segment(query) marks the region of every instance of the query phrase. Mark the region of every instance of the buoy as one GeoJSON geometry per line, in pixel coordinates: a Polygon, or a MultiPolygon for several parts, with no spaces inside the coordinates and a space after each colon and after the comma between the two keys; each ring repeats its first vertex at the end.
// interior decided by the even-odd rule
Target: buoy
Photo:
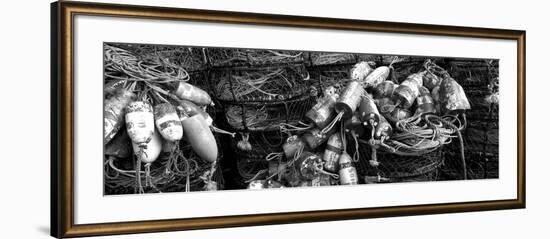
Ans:
{"type": "Polygon", "coordinates": [[[396,123],[401,120],[411,117],[411,112],[405,109],[400,108],[396,107],[391,113],[389,118],[392,123],[396,123]]]}
{"type": "Polygon", "coordinates": [[[332,134],[333,131],[334,133],[334,128],[332,129],[327,133],[325,134],[321,132],[323,131],[317,128],[315,128],[308,131],[302,135],[302,139],[306,142],[308,147],[311,149],[315,149],[328,140],[328,135],[332,134]]]}
{"type": "Polygon", "coordinates": [[[378,110],[374,100],[370,97],[368,96],[364,96],[366,97],[363,97],[358,110],[360,117],[360,118],[364,125],[370,125],[373,129],[378,125],[380,118],[380,114],[378,110]]]}
{"type": "Polygon", "coordinates": [[[375,87],[386,80],[391,70],[390,67],[386,66],[382,66],[375,69],[362,81],[360,81],[363,87],[366,88],[371,89],[375,87]]]}
{"type": "Polygon", "coordinates": [[[434,87],[438,86],[441,82],[441,78],[434,74],[433,72],[429,71],[424,71],[423,78],[423,86],[425,86],[428,90],[432,90],[434,87]]]}
{"type": "Polygon", "coordinates": [[[340,184],[343,185],[353,185],[358,184],[358,175],[356,170],[352,163],[352,159],[348,153],[344,152],[343,152],[340,157],[339,162],[339,176],[340,184]]]}
{"type": "Polygon", "coordinates": [[[158,132],[159,131],[155,131],[150,141],[144,145],[140,145],[136,143],[132,143],[132,147],[134,151],[134,152],[140,161],[145,164],[154,162],[159,156],[162,150],[162,139],[158,132]]]}
{"type": "Polygon", "coordinates": [[[352,68],[350,71],[350,77],[352,80],[359,81],[363,81],[373,70],[372,66],[370,65],[373,63],[369,62],[363,61],[362,62],[356,63],[352,68]]]}
{"type": "Polygon", "coordinates": [[[422,87],[421,94],[417,97],[416,102],[416,110],[415,114],[417,114],[436,113],[435,103],[434,102],[428,89],[424,87],[422,87]]]}
{"type": "Polygon", "coordinates": [[[183,111],[184,112],[189,116],[193,116],[197,114],[201,114],[205,119],[206,123],[210,126],[213,122],[213,120],[209,114],[194,103],[190,101],[186,100],[180,100],[179,102],[178,109],[183,111]]]}
{"type": "Polygon", "coordinates": [[[352,117],[355,111],[359,105],[362,98],[365,92],[363,88],[359,82],[355,81],[350,81],[338,99],[335,105],[335,111],[340,114],[341,112],[343,119],[348,119],[352,117]]]}
{"type": "Polygon", "coordinates": [[[323,128],[329,124],[334,118],[336,114],[334,110],[334,107],[336,103],[338,95],[336,94],[327,94],[323,97],[318,99],[317,103],[305,114],[306,119],[314,124],[319,128],[323,128]]]}
{"type": "Polygon", "coordinates": [[[213,103],[211,98],[207,92],[193,85],[186,82],[181,81],[171,86],[173,89],[172,93],[178,97],[179,99],[186,100],[190,101],[196,104],[201,106],[206,105],[212,105],[213,103]]]}
{"type": "Polygon", "coordinates": [[[471,109],[470,104],[462,87],[451,77],[446,77],[448,78],[443,79],[440,86],[439,92],[440,96],[439,99],[441,103],[441,107],[445,114],[446,113],[457,111],[461,111],[471,109]]]}
{"type": "Polygon", "coordinates": [[[297,136],[298,135],[294,135],[292,136],[288,137],[286,141],[282,146],[284,154],[286,158],[286,159],[291,160],[295,157],[296,153],[297,152],[309,149],[306,143],[302,138],[297,136]]]}
{"type": "Polygon", "coordinates": [[[144,145],[148,143],[152,138],[155,131],[154,117],[153,110],[152,106],[148,103],[143,101],[136,101],[129,104],[126,108],[126,113],[125,117],[127,130],[129,136],[132,141],[133,142],[138,145],[144,145]]]}
{"type": "Polygon", "coordinates": [[[184,129],[184,134],[189,143],[192,147],[194,151],[198,156],[204,160],[211,162],[217,161],[218,154],[218,150],[216,141],[205,120],[203,116],[199,114],[192,116],[188,117],[181,121],[184,129]]]}
{"type": "Polygon", "coordinates": [[[308,180],[312,180],[315,176],[319,174],[319,165],[322,165],[323,163],[322,159],[316,154],[309,152],[305,151],[307,152],[303,152],[301,156],[294,162],[296,169],[300,174],[301,178],[308,180]]]}
{"type": "Polygon", "coordinates": [[[163,103],[155,106],[154,111],[155,122],[156,126],[162,137],[168,141],[174,142],[180,140],[183,136],[183,130],[181,122],[177,113],[176,108],[169,103],[163,103]]]}
{"type": "Polygon", "coordinates": [[[267,180],[252,180],[254,181],[250,181],[247,187],[247,189],[252,190],[258,190],[267,188],[266,181],[267,180]]]}
{"type": "Polygon", "coordinates": [[[391,125],[386,119],[384,116],[380,116],[380,121],[376,128],[375,135],[374,135],[376,139],[381,139],[383,140],[388,138],[391,137],[392,133],[393,133],[393,129],[391,125]]]}
{"type": "Polygon", "coordinates": [[[383,81],[375,87],[373,91],[373,95],[375,99],[386,98],[391,98],[393,95],[394,90],[399,86],[394,83],[395,82],[389,81],[383,81]]]}
{"type": "Polygon", "coordinates": [[[399,102],[403,109],[409,109],[413,104],[415,100],[420,94],[420,88],[422,85],[422,74],[416,73],[411,75],[405,80],[395,89],[394,94],[395,102],[399,102]]]}
{"type": "Polygon", "coordinates": [[[343,145],[340,133],[333,133],[329,138],[323,155],[324,167],[325,170],[331,172],[337,172],[338,169],[339,159],[344,149],[343,150],[343,145]]]}

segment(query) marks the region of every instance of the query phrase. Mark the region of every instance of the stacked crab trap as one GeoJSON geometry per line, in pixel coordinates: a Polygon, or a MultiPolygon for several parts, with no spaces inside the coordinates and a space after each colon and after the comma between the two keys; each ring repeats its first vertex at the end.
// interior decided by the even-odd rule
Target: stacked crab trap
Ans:
{"type": "Polygon", "coordinates": [[[218,165],[223,156],[218,149],[220,142],[212,131],[216,128],[211,117],[212,100],[207,92],[203,90],[205,65],[202,50],[195,48],[177,48],[160,46],[127,44],[104,44],[105,69],[104,74],[105,87],[104,94],[104,136],[105,194],[115,194],[212,190],[223,188],[223,178],[218,165]]]}
{"type": "Polygon", "coordinates": [[[498,177],[498,137],[498,61],[356,54],[255,49],[185,47],[106,43],[105,47],[104,162],[106,194],[197,191],[228,189],[251,189],[446,180],[498,177]]]}

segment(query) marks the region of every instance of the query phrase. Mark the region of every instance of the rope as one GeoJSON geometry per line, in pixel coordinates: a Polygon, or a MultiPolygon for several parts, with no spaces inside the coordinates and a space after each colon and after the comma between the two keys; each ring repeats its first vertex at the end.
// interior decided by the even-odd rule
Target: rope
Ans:
{"type": "Polygon", "coordinates": [[[344,111],[340,112],[339,112],[337,116],[331,122],[331,123],[321,130],[321,134],[327,134],[333,128],[336,123],[341,120],[344,114],[344,111]]]}

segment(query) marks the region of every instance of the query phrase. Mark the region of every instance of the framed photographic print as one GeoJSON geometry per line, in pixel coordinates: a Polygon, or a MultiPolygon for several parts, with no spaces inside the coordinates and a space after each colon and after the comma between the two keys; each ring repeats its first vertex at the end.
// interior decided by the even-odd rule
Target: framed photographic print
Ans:
{"type": "Polygon", "coordinates": [[[249,13],[60,1],[52,4],[52,77],[51,233],[54,238],[243,226],[520,208],[525,208],[525,31],[249,13]]]}

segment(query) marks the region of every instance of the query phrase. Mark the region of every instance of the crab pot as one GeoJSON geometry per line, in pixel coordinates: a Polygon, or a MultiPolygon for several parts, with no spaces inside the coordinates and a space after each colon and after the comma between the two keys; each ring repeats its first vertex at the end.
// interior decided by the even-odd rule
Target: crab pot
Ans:
{"type": "Polygon", "coordinates": [[[319,128],[323,128],[327,126],[334,118],[336,114],[334,108],[337,99],[335,95],[327,95],[324,97],[320,98],[317,102],[305,115],[306,119],[310,122],[316,125],[315,126],[319,128]]]}
{"type": "Polygon", "coordinates": [[[338,169],[339,159],[344,149],[343,148],[343,144],[340,133],[333,133],[329,138],[323,155],[324,167],[325,170],[331,172],[337,172],[338,169]]]}
{"type": "Polygon", "coordinates": [[[375,99],[386,98],[391,98],[393,95],[394,90],[398,87],[397,86],[394,82],[390,81],[383,81],[375,87],[373,91],[373,95],[375,99]]]}
{"type": "Polygon", "coordinates": [[[335,105],[335,110],[339,113],[343,112],[343,119],[348,119],[352,117],[354,112],[358,107],[364,94],[364,90],[359,82],[355,81],[350,81],[344,90],[341,94],[335,105]]]}
{"type": "Polygon", "coordinates": [[[180,140],[183,136],[183,130],[182,126],[181,121],[176,111],[176,108],[169,103],[158,104],[154,109],[155,123],[162,137],[168,141],[175,141],[180,140]]]}
{"type": "Polygon", "coordinates": [[[322,52],[307,52],[306,56],[306,64],[309,66],[327,66],[336,65],[351,64],[355,64],[358,60],[355,54],[347,53],[342,53],[322,52]]]}
{"type": "Polygon", "coordinates": [[[216,98],[223,101],[244,102],[263,102],[287,100],[309,93],[311,84],[310,75],[303,64],[289,64],[285,65],[277,65],[257,67],[244,67],[220,68],[212,70],[210,76],[211,85],[213,86],[216,98]]]}
{"type": "Polygon", "coordinates": [[[303,119],[306,113],[315,103],[315,97],[305,95],[297,98],[282,101],[272,102],[224,102],[224,109],[227,122],[232,128],[238,131],[270,131],[279,130],[279,126],[281,123],[296,124],[303,119]]]}
{"type": "Polygon", "coordinates": [[[334,87],[337,93],[342,92],[346,85],[350,80],[351,77],[350,72],[354,64],[339,64],[337,65],[332,65],[309,67],[307,68],[311,78],[313,81],[313,85],[318,88],[319,91],[322,92],[329,87],[334,87]]]}
{"type": "Polygon", "coordinates": [[[140,144],[145,144],[150,141],[153,136],[155,127],[153,110],[152,106],[148,103],[143,101],[136,101],[129,104],[126,108],[126,113],[125,117],[128,134],[133,143],[140,144]]]}
{"type": "MultiPolygon", "coordinates": [[[[444,164],[445,158],[443,155],[443,146],[431,152],[422,155],[412,156],[407,156],[399,155],[381,150],[377,150],[377,160],[379,164],[377,168],[378,170],[370,165],[369,160],[371,160],[371,148],[365,141],[360,141],[359,154],[359,160],[356,165],[359,175],[364,176],[377,176],[378,173],[381,177],[389,178],[392,181],[404,181],[414,179],[421,180],[422,176],[433,172],[438,169],[444,164]]],[[[354,150],[352,145],[348,145],[348,150],[354,150]]]]}
{"type": "Polygon", "coordinates": [[[110,44],[130,51],[145,61],[151,61],[155,62],[159,59],[165,59],[174,65],[185,66],[185,69],[189,72],[203,70],[207,67],[203,50],[203,48],[171,45],[162,45],[140,44],[112,43],[108,43],[110,44]]]}
{"type": "Polygon", "coordinates": [[[322,159],[316,154],[307,151],[302,153],[302,154],[294,164],[302,179],[308,180],[312,180],[315,176],[319,174],[319,172],[317,169],[317,165],[322,165],[323,163],[322,159]]]}
{"type": "Polygon", "coordinates": [[[206,54],[208,61],[212,67],[216,68],[225,67],[242,67],[240,66],[254,67],[283,64],[304,63],[304,53],[299,51],[282,50],[256,49],[230,48],[206,48],[206,54]]]}
{"type": "Polygon", "coordinates": [[[378,110],[374,100],[370,97],[363,97],[363,98],[359,106],[359,110],[358,110],[360,117],[360,118],[364,125],[369,124],[373,124],[370,126],[374,127],[379,123],[380,119],[380,114],[378,110]]]}

